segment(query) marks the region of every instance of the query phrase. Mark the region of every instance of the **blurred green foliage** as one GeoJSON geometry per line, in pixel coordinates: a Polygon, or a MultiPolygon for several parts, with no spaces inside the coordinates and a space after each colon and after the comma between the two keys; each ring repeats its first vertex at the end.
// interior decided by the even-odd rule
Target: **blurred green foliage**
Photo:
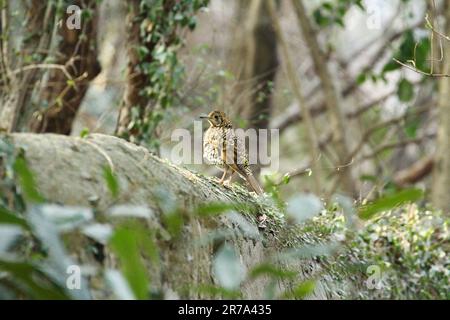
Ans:
{"type": "MultiPolygon", "coordinates": [[[[103,281],[109,285],[115,297],[129,299],[163,298],[163,294],[152,287],[152,270],[164,267],[160,257],[167,245],[182,240],[183,234],[190,228],[186,224],[192,218],[206,222],[220,215],[238,228],[223,230],[211,226],[209,233],[193,240],[201,246],[210,245],[214,248],[211,269],[215,281],[210,284],[191,284],[185,294],[195,292],[209,298],[244,298],[240,288],[263,277],[269,279],[262,295],[268,299],[304,299],[311,295],[324,277],[331,275],[337,279],[356,278],[362,286],[347,293],[345,297],[374,298],[430,298],[449,299],[449,220],[440,213],[408,203],[417,202],[424,195],[418,189],[394,190],[360,207],[346,197],[336,196],[328,206],[312,194],[298,194],[287,201],[283,200],[277,186],[275,196],[285,209],[285,217],[267,217],[272,223],[279,224],[279,232],[293,228],[301,238],[313,234],[321,241],[287,242],[286,247],[267,256],[262,262],[249,267],[242,264],[239,252],[233,241],[238,233],[264,242],[264,231],[258,231],[251,217],[245,217],[236,212],[243,204],[210,202],[191,211],[178,203],[176,197],[168,191],[161,190],[157,199],[163,225],[155,230],[141,221],[152,218],[153,210],[125,205],[110,209],[108,220],[101,224],[95,220],[90,208],[72,208],[44,203],[22,151],[15,155],[5,139],[0,139],[0,166],[2,174],[0,216],[0,298],[71,299],[90,298],[93,288],[84,276],[82,290],[69,290],[66,284],[67,267],[77,263],[66,253],[64,239],[66,233],[78,232],[96,241],[97,255],[106,247],[118,263],[118,269],[100,270],[103,281]],[[380,288],[371,289],[363,284],[370,275],[367,270],[371,266],[378,266],[383,274],[380,288]],[[305,277],[304,271],[290,267],[289,261],[300,260],[307,265],[312,261],[320,262],[320,268],[305,277]],[[276,286],[279,280],[289,280],[294,286],[281,292],[276,286]],[[18,206],[7,199],[21,199],[18,206]]],[[[120,190],[117,178],[109,170],[104,183],[110,189],[120,190]]],[[[252,208],[246,208],[245,212],[252,212],[252,208]]]]}
{"type": "Polygon", "coordinates": [[[105,166],[103,169],[103,176],[106,182],[107,187],[111,194],[114,198],[117,198],[119,194],[119,184],[117,178],[112,169],[111,166],[105,166]]]}
{"type": "Polygon", "coordinates": [[[314,19],[316,23],[319,27],[328,27],[336,24],[341,27],[345,26],[344,22],[344,18],[349,9],[353,6],[356,6],[362,10],[365,10],[362,0],[339,0],[337,1],[326,1],[322,3],[319,7],[314,10],[313,15],[314,19]]]}
{"type": "Polygon", "coordinates": [[[450,233],[449,229],[450,219],[440,212],[424,209],[420,209],[415,205],[411,205],[383,212],[376,220],[369,223],[365,229],[359,232],[351,245],[356,258],[369,264],[380,266],[384,274],[383,284],[380,290],[376,290],[378,298],[399,299],[450,299],[450,233]]]}

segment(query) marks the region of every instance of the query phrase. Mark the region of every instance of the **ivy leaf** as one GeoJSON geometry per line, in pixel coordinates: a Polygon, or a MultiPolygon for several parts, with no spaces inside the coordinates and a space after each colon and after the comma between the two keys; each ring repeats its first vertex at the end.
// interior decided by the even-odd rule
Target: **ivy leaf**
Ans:
{"type": "Polygon", "coordinates": [[[320,9],[316,9],[313,14],[315,22],[316,22],[318,26],[323,27],[328,26],[330,23],[330,19],[322,14],[321,10],[320,9]]]}

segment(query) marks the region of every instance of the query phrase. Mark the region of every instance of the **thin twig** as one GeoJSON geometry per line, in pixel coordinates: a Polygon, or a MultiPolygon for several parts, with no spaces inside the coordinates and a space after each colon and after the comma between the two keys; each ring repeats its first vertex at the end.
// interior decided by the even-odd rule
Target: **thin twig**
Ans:
{"type": "Polygon", "coordinates": [[[446,77],[450,77],[450,74],[439,74],[428,72],[423,71],[412,65],[408,65],[408,64],[402,62],[395,58],[393,58],[394,61],[399,64],[415,72],[426,76],[440,78],[446,77]]]}
{"type": "Polygon", "coordinates": [[[73,80],[73,78],[69,73],[65,67],[65,66],[58,64],[31,64],[33,65],[28,65],[12,71],[12,74],[16,75],[17,74],[21,73],[28,70],[39,69],[56,69],[62,71],[67,78],[67,79],[72,80],[73,80]]]}

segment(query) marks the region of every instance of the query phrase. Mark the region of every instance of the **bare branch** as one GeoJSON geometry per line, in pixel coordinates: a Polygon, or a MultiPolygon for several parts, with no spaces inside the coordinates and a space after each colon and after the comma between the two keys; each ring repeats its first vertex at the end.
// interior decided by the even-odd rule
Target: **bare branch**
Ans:
{"type": "Polygon", "coordinates": [[[394,181],[397,185],[402,186],[415,183],[419,181],[425,177],[432,172],[433,167],[434,163],[434,156],[428,155],[421,159],[416,162],[407,168],[398,172],[394,177],[394,181]]]}
{"type": "Polygon", "coordinates": [[[431,133],[418,138],[406,139],[395,142],[389,143],[384,144],[376,148],[373,152],[358,159],[358,162],[373,158],[377,156],[381,153],[388,150],[403,147],[410,144],[419,144],[423,142],[423,141],[427,139],[431,139],[436,137],[436,133],[431,133]]]}
{"type": "Polygon", "coordinates": [[[68,80],[73,80],[73,78],[69,73],[64,65],[56,64],[31,64],[33,65],[28,65],[12,71],[11,73],[15,75],[28,70],[37,69],[56,69],[61,70],[68,80]]]}

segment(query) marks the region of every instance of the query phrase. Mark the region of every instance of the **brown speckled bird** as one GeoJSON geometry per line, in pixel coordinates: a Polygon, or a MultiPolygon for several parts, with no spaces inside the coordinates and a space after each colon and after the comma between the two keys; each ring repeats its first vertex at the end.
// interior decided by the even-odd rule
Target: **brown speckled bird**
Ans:
{"type": "Polygon", "coordinates": [[[259,195],[263,193],[263,190],[253,175],[250,169],[244,142],[236,136],[231,122],[227,117],[223,111],[212,111],[207,115],[199,117],[209,120],[210,126],[204,134],[203,149],[203,156],[207,163],[215,165],[219,168],[224,171],[223,175],[219,182],[223,184],[227,175],[231,172],[230,180],[235,173],[237,173],[250,184],[251,188],[259,195]]]}

